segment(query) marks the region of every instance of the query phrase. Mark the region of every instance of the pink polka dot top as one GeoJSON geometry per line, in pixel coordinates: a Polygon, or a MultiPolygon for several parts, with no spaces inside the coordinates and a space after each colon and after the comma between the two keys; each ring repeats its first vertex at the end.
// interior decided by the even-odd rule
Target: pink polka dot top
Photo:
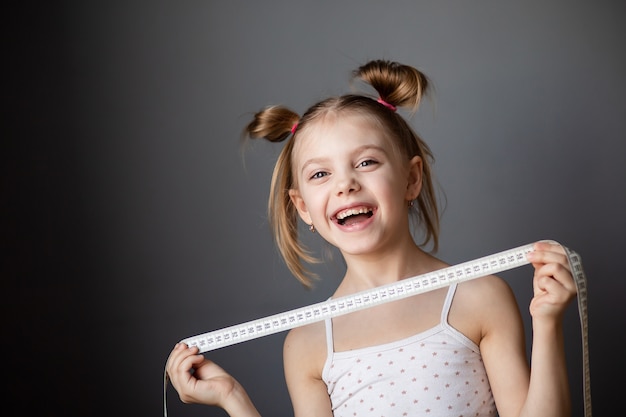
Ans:
{"type": "Polygon", "coordinates": [[[322,375],[328,389],[335,417],[387,417],[410,416],[455,417],[496,417],[497,412],[484,365],[477,345],[450,325],[447,318],[456,288],[455,283],[449,288],[442,311],[440,323],[430,329],[402,340],[381,345],[341,352],[333,352],[332,320],[326,320],[328,355],[322,375]]]}

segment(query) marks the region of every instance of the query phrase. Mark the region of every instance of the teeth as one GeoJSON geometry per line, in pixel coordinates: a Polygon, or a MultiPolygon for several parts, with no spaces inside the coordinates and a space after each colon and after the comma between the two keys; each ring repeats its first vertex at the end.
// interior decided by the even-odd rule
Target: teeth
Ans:
{"type": "Polygon", "coordinates": [[[350,216],[360,214],[371,212],[371,209],[363,207],[359,208],[355,208],[346,210],[339,213],[336,216],[338,220],[342,220],[350,216]]]}

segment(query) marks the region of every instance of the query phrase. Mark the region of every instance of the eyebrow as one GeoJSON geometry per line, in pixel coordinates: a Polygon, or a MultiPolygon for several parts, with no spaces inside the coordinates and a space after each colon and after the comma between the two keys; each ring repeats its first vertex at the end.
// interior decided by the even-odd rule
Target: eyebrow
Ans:
{"type": "MultiPolygon", "coordinates": [[[[382,153],[387,155],[387,153],[382,146],[375,145],[363,145],[353,150],[350,154],[359,154],[370,150],[374,150],[382,153]]],[[[321,163],[329,159],[324,157],[325,158],[314,158],[306,160],[302,165],[301,172],[304,172],[306,168],[310,165],[318,163],[321,163]]]]}

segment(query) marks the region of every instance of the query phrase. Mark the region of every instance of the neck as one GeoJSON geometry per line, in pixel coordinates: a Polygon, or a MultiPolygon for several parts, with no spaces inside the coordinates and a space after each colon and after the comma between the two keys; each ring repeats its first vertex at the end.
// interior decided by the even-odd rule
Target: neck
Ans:
{"type": "Polygon", "coordinates": [[[398,248],[375,254],[344,255],[347,266],[346,273],[335,295],[343,295],[387,284],[444,267],[443,263],[417,246],[411,238],[410,244],[405,244],[398,248]]]}

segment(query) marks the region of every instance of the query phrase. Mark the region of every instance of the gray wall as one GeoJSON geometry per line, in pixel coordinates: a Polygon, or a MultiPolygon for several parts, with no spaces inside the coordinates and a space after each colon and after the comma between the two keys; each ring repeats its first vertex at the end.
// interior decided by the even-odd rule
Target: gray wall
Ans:
{"type": "MultiPolygon", "coordinates": [[[[626,114],[625,3],[618,1],[346,1],[78,2],[22,11],[8,28],[13,47],[5,91],[15,113],[3,170],[5,225],[3,276],[9,369],[9,395],[25,413],[44,410],[45,415],[159,415],[162,411],[162,372],[170,349],[182,338],[326,299],[338,282],[343,267],[338,262],[318,269],[324,278],[313,291],[304,290],[289,274],[273,246],[265,214],[271,168],[280,146],[259,143],[241,158],[238,136],[253,112],[268,104],[286,104],[301,112],[320,97],[347,92],[349,72],[370,58],[391,59],[418,66],[434,80],[435,93],[412,123],[430,144],[436,156],[435,173],[447,197],[439,256],[452,264],[545,238],[555,239],[581,254],[589,282],[589,340],[595,415],[608,415],[621,404],[619,379],[624,372],[625,285],[623,267],[626,203],[626,114]]],[[[213,358],[242,381],[265,416],[292,414],[282,374],[281,351],[283,333],[212,352],[213,358]]],[[[576,417],[582,415],[582,371],[578,314],[574,304],[566,317],[567,352],[576,417]]],[[[515,289],[528,325],[531,274],[529,267],[501,274],[515,289]]],[[[182,405],[170,386],[168,398],[170,416],[221,416],[222,410],[182,405]]]]}

